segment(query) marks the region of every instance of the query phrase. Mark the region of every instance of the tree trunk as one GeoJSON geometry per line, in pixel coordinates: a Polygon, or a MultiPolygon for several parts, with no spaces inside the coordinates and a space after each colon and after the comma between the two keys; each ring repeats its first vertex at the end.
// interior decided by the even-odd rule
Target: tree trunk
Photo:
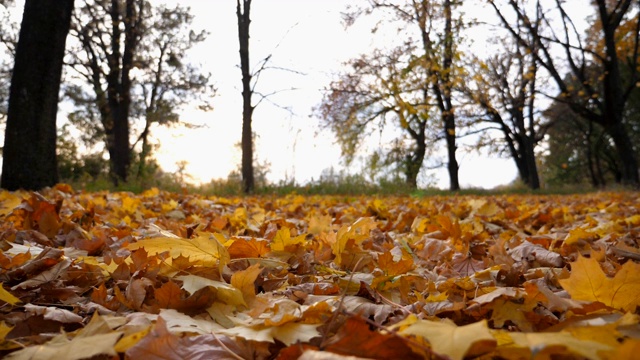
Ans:
{"type": "Polygon", "coordinates": [[[441,116],[447,148],[448,160],[448,171],[450,179],[450,191],[456,191],[460,189],[458,176],[459,166],[456,157],[456,152],[457,148],[456,143],[455,116],[452,101],[452,90],[451,73],[453,66],[454,50],[452,12],[452,4],[450,0],[445,0],[443,3],[445,22],[443,37],[444,46],[441,66],[437,64],[431,39],[429,37],[429,30],[426,26],[426,8],[423,15],[419,20],[422,33],[422,41],[426,60],[430,62],[428,71],[431,79],[427,81],[433,81],[432,87],[441,116]]]}
{"type": "Polygon", "coordinates": [[[416,149],[412,155],[407,155],[406,158],[405,170],[406,182],[409,187],[413,189],[418,189],[418,184],[417,179],[421,168],[423,163],[426,152],[426,142],[424,130],[424,125],[422,125],[419,133],[417,132],[412,134],[412,137],[415,141],[416,145],[416,149]]]}
{"type": "Polygon", "coordinates": [[[4,147],[1,186],[9,190],[24,189],[35,190],[56,184],[58,180],[56,154],[56,119],[58,106],[60,83],[66,39],[69,30],[74,0],[26,0],[16,53],[11,85],[4,147]]]}
{"type": "MultiPolygon", "coordinates": [[[[605,0],[597,1],[602,27],[605,46],[604,75],[603,83],[604,89],[604,121],[605,129],[613,139],[618,156],[621,163],[622,181],[624,185],[638,186],[640,182],[637,160],[632,142],[624,126],[624,111],[627,100],[624,94],[620,69],[620,62],[617,52],[615,34],[621,20],[620,14],[625,12],[615,12],[608,13],[605,0]]],[[[626,1],[624,6],[629,6],[626,1]]]]}
{"type": "Polygon", "coordinates": [[[460,190],[459,180],[458,175],[459,166],[456,157],[456,153],[457,147],[456,143],[455,120],[453,113],[443,115],[445,127],[445,134],[447,146],[448,160],[448,170],[450,181],[450,190],[455,191],[460,190]]]}
{"type": "Polygon", "coordinates": [[[639,182],[638,166],[633,145],[623,123],[620,121],[606,127],[607,132],[611,137],[614,143],[616,151],[620,161],[621,179],[622,184],[625,185],[638,186],[639,182]]]}
{"type": "Polygon", "coordinates": [[[540,184],[535,154],[534,147],[534,141],[529,136],[525,136],[524,146],[523,151],[523,156],[526,164],[528,179],[527,177],[526,183],[530,189],[535,190],[540,189],[540,184]]]}
{"type": "Polygon", "coordinates": [[[140,35],[140,24],[142,17],[143,4],[138,0],[125,0],[124,19],[120,0],[112,0],[110,13],[112,25],[111,52],[108,56],[109,64],[109,72],[106,77],[107,81],[107,97],[108,109],[106,113],[107,118],[102,119],[107,139],[107,146],[110,157],[111,175],[114,185],[127,181],[131,158],[129,118],[131,99],[131,93],[132,81],[129,73],[133,67],[134,54],[136,53],[140,35]],[[122,23],[124,26],[124,49],[121,48],[122,23]]]}
{"type": "Polygon", "coordinates": [[[253,163],[253,150],[252,117],[254,106],[251,104],[253,91],[251,87],[252,76],[250,72],[249,53],[249,38],[250,12],[251,0],[243,0],[243,5],[240,4],[240,0],[237,0],[237,5],[236,12],[238,21],[239,49],[241,64],[242,81],[243,113],[242,136],[241,144],[242,150],[242,162],[241,167],[243,186],[243,190],[245,194],[253,193],[255,185],[253,163]]]}

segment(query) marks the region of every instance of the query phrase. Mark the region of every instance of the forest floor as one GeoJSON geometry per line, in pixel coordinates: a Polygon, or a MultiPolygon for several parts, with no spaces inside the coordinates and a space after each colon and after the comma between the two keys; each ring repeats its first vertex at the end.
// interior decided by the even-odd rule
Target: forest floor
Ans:
{"type": "Polygon", "coordinates": [[[80,192],[64,184],[41,192],[0,192],[0,356],[9,359],[319,359],[527,358],[628,359],[640,352],[640,194],[636,192],[608,192],[574,195],[318,196],[287,195],[283,196],[220,197],[166,192],[154,188],[137,195],[129,192],[80,192]]]}

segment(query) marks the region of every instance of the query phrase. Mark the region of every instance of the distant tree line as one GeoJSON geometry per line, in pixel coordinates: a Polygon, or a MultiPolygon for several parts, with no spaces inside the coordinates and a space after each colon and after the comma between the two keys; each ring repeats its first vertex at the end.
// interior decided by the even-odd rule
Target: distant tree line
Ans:
{"type": "Polygon", "coordinates": [[[549,184],[589,183],[597,187],[616,182],[637,188],[640,126],[638,112],[640,104],[639,60],[640,2],[629,0],[592,0],[589,5],[593,11],[586,29],[580,30],[571,14],[571,5],[565,2],[537,1],[487,0],[486,4],[497,15],[496,34],[503,34],[486,45],[490,52],[485,57],[463,51],[464,34],[472,33],[479,24],[461,11],[462,2],[451,0],[368,0],[367,5],[353,9],[347,16],[347,26],[366,15],[381,14],[399,29],[395,48],[375,49],[349,62],[350,67],[331,83],[316,111],[325,127],[334,131],[348,162],[358,155],[364,139],[385,127],[399,129],[396,141],[386,144],[370,155],[368,164],[375,164],[380,173],[402,171],[408,185],[415,187],[420,170],[427,167],[425,154],[436,152],[444,139],[451,190],[459,190],[457,151],[457,140],[473,134],[479,139],[477,146],[512,157],[523,183],[533,189],[541,187],[541,173],[549,184]]]}

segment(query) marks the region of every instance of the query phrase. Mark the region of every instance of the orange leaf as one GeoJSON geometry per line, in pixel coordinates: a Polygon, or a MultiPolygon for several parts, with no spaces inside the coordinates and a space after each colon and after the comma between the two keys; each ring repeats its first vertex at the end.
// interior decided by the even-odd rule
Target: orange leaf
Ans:
{"type": "Polygon", "coordinates": [[[237,272],[232,275],[231,280],[231,285],[240,290],[247,305],[250,307],[254,300],[256,295],[255,290],[255,282],[262,269],[259,264],[254,264],[246,269],[237,272]]]}
{"type": "Polygon", "coordinates": [[[340,354],[355,356],[363,358],[386,359],[422,359],[423,357],[413,352],[405,340],[399,337],[388,333],[384,334],[376,331],[372,331],[368,323],[357,317],[352,317],[343,325],[335,336],[332,343],[326,347],[326,350],[340,354]]]}
{"type": "Polygon", "coordinates": [[[381,269],[386,272],[387,275],[392,276],[403,274],[409,271],[413,268],[413,259],[411,255],[402,249],[397,247],[378,256],[378,264],[381,269]]]}
{"type": "Polygon", "coordinates": [[[235,238],[232,244],[229,246],[228,251],[231,259],[244,258],[257,258],[262,257],[270,251],[268,242],[263,240],[258,240],[252,237],[251,239],[235,238]]]}

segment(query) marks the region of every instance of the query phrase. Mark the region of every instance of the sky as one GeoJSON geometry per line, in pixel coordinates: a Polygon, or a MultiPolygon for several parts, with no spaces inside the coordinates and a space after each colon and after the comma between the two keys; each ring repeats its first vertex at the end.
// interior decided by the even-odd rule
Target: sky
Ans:
{"type": "MultiPolygon", "coordinates": [[[[367,52],[384,41],[393,41],[395,35],[371,34],[371,21],[360,21],[345,30],[341,15],[348,5],[363,1],[327,0],[255,0],[251,7],[250,50],[251,62],[254,67],[268,55],[272,55],[269,65],[281,69],[268,69],[261,74],[256,90],[265,94],[279,92],[258,104],[253,117],[253,129],[258,135],[256,151],[259,162],[268,161],[270,165],[267,177],[272,182],[295,179],[298,184],[319,178],[322,172],[330,168],[357,173],[361,170],[360,164],[344,169],[339,148],[329,130],[320,130],[318,119],[312,115],[312,109],[320,103],[323,89],[329,84],[346,60],[367,52]]],[[[224,178],[239,165],[241,153],[236,145],[240,142],[242,105],[235,1],[181,0],[181,5],[190,6],[195,17],[193,25],[197,29],[204,29],[210,32],[206,41],[193,50],[189,58],[211,74],[218,91],[213,101],[214,111],[207,113],[186,109],[182,113],[184,120],[206,126],[197,130],[157,128],[153,130],[153,136],[161,143],[155,157],[166,171],[175,170],[178,162],[187,160],[186,170],[194,183],[204,183],[216,178],[224,178]]],[[[463,187],[491,187],[512,182],[517,174],[512,160],[485,154],[470,153],[459,150],[460,182],[463,187]]],[[[430,185],[442,188],[449,188],[447,171],[443,168],[426,172],[436,181],[430,185]]],[[[384,140],[371,139],[370,146],[381,146],[384,140]]],[[[261,98],[254,96],[254,103],[261,98]]]]}

